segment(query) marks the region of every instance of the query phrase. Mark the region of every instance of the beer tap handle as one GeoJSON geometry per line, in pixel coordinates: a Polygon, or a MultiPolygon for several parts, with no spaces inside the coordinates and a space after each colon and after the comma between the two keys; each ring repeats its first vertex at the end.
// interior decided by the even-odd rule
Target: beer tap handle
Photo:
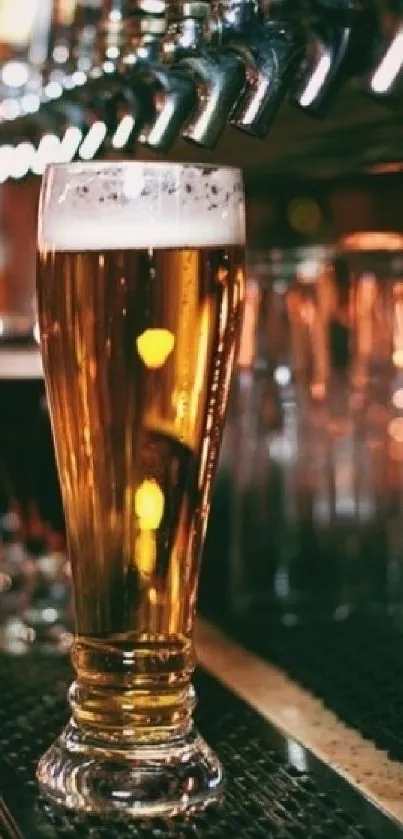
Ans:
{"type": "Polygon", "coordinates": [[[359,0],[320,0],[315,7],[316,14],[312,24],[305,57],[301,72],[292,96],[293,103],[303,110],[318,115],[325,111],[330,99],[350,74],[359,71],[359,64],[365,63],[372,40],[367,27],[372,25],[372,17],[369,4],[365,4],[359,0]]]}
{"type": "Polygon", "coordinates": [[[213,149],[224,130],[244,90],[246,79],[246,67],[244,59],[240,52],[229,50],[226,46],[231,34],[242,33],[252,20],[255,13],[255,0],[224,0],[220,2],[212,0],[209,10],[204,44],[202,39],[198,49],[185,55],[179,62],[179,67],[187,72],[194,82],[197,92],[197,106],[181,133],[186,140],[209,149],[213,149]]]}
{"type": "Polygon", "coordinates": [[[238,103],[231,117],[231,124],[241,131],[261,139],[266,136],[273,120],[295,77],[302,56],[302,42],[296,29],[291,24],[271,21],[255,28],[245,40],[231,44],[231,49],[240,55],[246,66],[246,85],[244,94],[238,103]]]}
{"type": "Polygon", "coordinates": [[[191,142],[209,149],[213,149],[224,130],[228,119],[236,104],[243,90],[245,82],[245,66],[241,58],[236,53],[207,51],[198,55],[190,55],[182,59],[178,64],[179,69],[187,72],[195,85],[197,92],[197,105],[196,109],[187,122],[181,132],[182,137],[191,142]]]}
{"type": "Polygon", "coordinates": [[[137,139],[139,143],[160,152],[167,152],[175,142],[185,121],[197,105],[197,99],[196,88],[188,75],[179,71],[175,72],[161,65],[145,65],[136,71],[135,86],[141,100],[149,102],[149,118],[145,118],[137,139]]]}
{"type": "Polygon", "coordinates": [[[403,0],[396,0],[395,3],[380,9],[377,31],[378,37],[373,56],[375,65],[370,70],[366,83],[370,93],[376,96],[389,96],[393,98],[395,94],[400,98],[403,66],[403,0]]]}
{"type": "Polygon", "coordinates": [[[160,62],[139,70],[135,78],[139,85],[143,84],[144,92],[151,90],[154,104],[154,116],[150,124],[145,126],[140,133],[139,140],[155,149],[166,150],[180,134],[187,140],[210,149],[214,148],[224,128],[243,87],[245,76],[244,64],[239,56],[212,47],[208,40],[210,5],[202,0],[170,0],[167,7],[168,31],[161,43],[160,62]]]}
{"type": "Polygon", "coordinates": [[[172,67],[180,55],[197,49],[203,37],[203,26],[210,6],[202,0],[191,0],[187,2],[180,0],[169,0],[166,9],[166,32],[160,43],[156,60],[138,66],[134,76],[134,83],[139,96],[150,103],[149,118],[145,120],[137,137],[138,142],[159,152],[167,152],[175,142],[185,121],[197,106],[197,97],[196,88],[188,73],[172,67]]]}
{"type": "Polygon", "coordinates": [[[104,14],[98,31],[97,46],[98,61],[96,69],[92,71],[91,83],[83,88],[80,99],[84,114],[90,127],[93,119],[102,121],[105,126],[105,139],[101,151],[108,153],[125,148],[140,131],[142,127],[150,119],[151,107],[150,99],[145,88],[140,90],[135,80],[138,67],[148,67],[157,53],[158,45],[166,30],[164,0],[154,0],[152,5],[153,13],[148,13],[147,0],[111,0],[104,7],[104,14]]]}

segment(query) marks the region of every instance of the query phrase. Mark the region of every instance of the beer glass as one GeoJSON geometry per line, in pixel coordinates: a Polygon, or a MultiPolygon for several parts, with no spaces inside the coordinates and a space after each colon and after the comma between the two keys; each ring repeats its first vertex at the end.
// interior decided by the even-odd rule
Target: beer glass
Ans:
{"type": "Polygon", "coordinates": [[[199,568],[237,341],[244,289],[244,206],[242,178],[238,170],[205,166],[125,161],[50,166],[44,177],[39,213],[38,304],[44,370],[63,499],[75,597],[76,637],[71,656],[77,677],[68,694],[73,715],[62,734],[39,762],[38,777],[42,790],[58,803],[80,811],[137,816],[169,816],[203,807],[220,796],[223,780],[220,762],[194,728],[192,716],[195,700],[191,679],[195,663],[193,635],[199,568]]]}

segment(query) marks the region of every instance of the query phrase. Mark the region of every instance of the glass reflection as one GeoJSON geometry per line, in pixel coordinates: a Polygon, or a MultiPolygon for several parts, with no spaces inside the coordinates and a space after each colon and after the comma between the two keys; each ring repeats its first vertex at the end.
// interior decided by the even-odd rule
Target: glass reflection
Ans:
{"type": "Polygon", "coordinates": [[[224,452],[235,478],[231,514],[231,606],[239,611],[262,608],[273,618],[290,625],[300,621],[328,618],[343,619],[359,608],[400,609],[403,597],[401,535],[403,531],[402,481],[403,447],[403,284],[399,268],[402,262],[372,248],[368,251],[346,251],[335,254],[323,249],[274,261],[267,256],[252,268],[247,287],[245,317],[235,390],[224,452]]]}

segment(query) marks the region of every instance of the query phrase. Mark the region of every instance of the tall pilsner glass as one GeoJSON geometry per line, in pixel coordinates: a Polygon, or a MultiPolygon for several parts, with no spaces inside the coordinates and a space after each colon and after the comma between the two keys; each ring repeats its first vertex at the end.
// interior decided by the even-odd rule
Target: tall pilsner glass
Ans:
{"type": "Polygon", "coordinates": [[[195,662],[193,632],[200,560],[236,348],[244,288],[244,199],[241,173],[234,169],[137,161],[50,166],[43,181],[39,219],[38,300],[44,370],[66,518],[74,587],[77,632],[71,658],[77,676],[69,691],[71,722],[39,762],[38,777],[42,789],[54,800],[70,808],[107,814],[168,815],[201,807],[220,796],[223,775],[219,761],[195,729],[192,717],[195,700],[191,679],[195,662]]]}

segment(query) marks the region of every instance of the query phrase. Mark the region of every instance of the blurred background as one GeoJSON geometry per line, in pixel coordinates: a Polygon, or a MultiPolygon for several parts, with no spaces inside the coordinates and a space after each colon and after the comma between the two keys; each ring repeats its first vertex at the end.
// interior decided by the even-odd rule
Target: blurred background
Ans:
{"type": "Polygon", "coordinates": [[[246,305],[241,342],[207,540],[201,588],[201,611],[222,621],[270,623],[285,627],[347,621],[360,613],[385,614],[399,626],[403,608],[403,226],[401,203],[403,180],[402,70],[403,66],[403,8],[401,3],[345,0],[257,3],[244,0],[220,5],[84,0],[0,0],[0,642],[5,649],[22,655],[36,642],[49,651],[65,652],[71,637],[71,609],[62,512],[39,355],[35,305],[35,247],[37,206],[42,173],[49,162],[137,156],[234,164],[244,169],[247,200],[248,256],[246,305]]]}

